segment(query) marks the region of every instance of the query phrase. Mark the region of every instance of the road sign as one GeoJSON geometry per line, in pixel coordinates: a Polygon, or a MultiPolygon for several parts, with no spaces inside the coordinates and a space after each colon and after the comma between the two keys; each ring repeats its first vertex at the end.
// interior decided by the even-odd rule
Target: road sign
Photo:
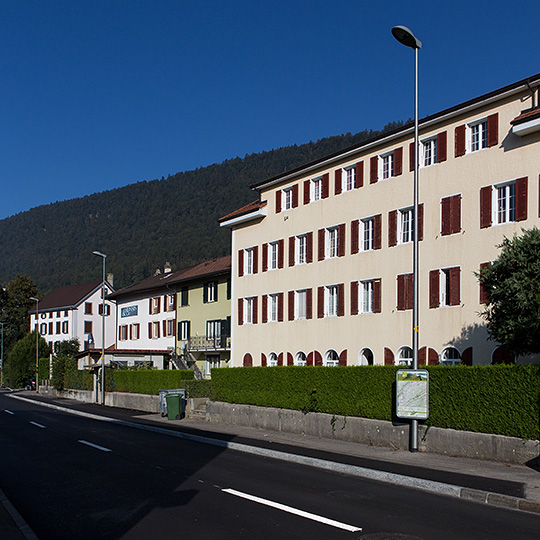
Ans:
{"type": "Polygon", "coordinates": [[[429,373],[425,370],[399,369],[396,374],[396,414],[398,418],[424,420],[428,418],[429,414],[429,373]]]}

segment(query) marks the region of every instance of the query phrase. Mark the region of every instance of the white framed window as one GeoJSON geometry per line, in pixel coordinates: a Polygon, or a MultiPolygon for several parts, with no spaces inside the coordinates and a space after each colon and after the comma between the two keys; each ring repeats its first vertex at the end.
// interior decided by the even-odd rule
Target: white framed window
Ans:
{"type": "Polygon", "coordinates": [[[186,320],[183,321],[180,321],[179,326],[179,338],[182,342],[183,341],[189,340],[190,336],[190,321],[186,320]]]}
{"type": "Polygon", "coordinates": [[[279,294],[269,294],[268,297],[268,309],[267,318],[268,322],[278,322],[278,310],[279,294]]]}
{"type": "Polygon", "coordinates": [[[338,286],[336,285],[325,286],[325,317],[337,317],[338,292],[338,286]]]}
{"type": "Polygon", "coordinates": [[[296,248],[295,264],[305,264],[307,261],[307,234],[297,235],[295,244],[296,248]]]}
{"type": "Polygon", "coordinates": [[[255,251],[253,247],[249,248],[244,249],[244,273],[245,275],[249,275],[254,273],[254,253],[255,251]]]}
{"type": "Polygon", "coordinates": [[[487,119],[483,119],[467,125],[467,148],[469,152],[475,152],[488,147],[488,141],[487,137],[488,133],[488,126],[487,119]]]}
{"type": "Polygon", "coordinates": [[[325,246],[326,251],[325,255],[326,259],[338,257],[339,233],[338,227],[332,227],[326,229],[325,233],[326,237],[325,246]]]}
{"type": "Polygon", "coordinates": [[[157,296],[156,298],[151,298],[151,314],[158,314],[160,311],[160,300],[157,296]]]}
{"type": "Polygon", "coordinates": [[[268,243],[268,270],[274,270],[278,269],[279,253],[279,243],[277,241],[268,243]]]}
{"type": "Polygon", "coordinates": [[[413,351],[411,347],[406,346],[399,348],[395,361],[396,365],[405,366],[412,366],[413,358],[413,351]]]}
{"type": "Polygon", "coordinates": [[[360,351],[358,361],[358,365],[364,366],[367,365],[374,365],[374,357],[373,353],[371,349],[366,347],[367,348],[364,348],[360,351]]]}
{"type": "Polygon", "coordinates": [[[304,290],[299,290],[295,291],[295,305],[294,303],[295,311],[295,320],[302,320],[306,319],[307,294],[307,290],[303,289],[304,290]]]}
{"type": "Polygon", "coordinates": [[[119,339],[120,341],[124,341],[128,339],[128,327],[127,325],[123,325],[119,327],[119,339]]]}
{"type": "Polygon", "coordinates": [[[335,350],[330,350],[325,353],[323,361],[323,365],[327,366],[334,367],[339,365],[339,356],[335,350]]]}
{"type": "Polygon", "coordinates": [[[174,326],[175,322],[174,319],[168,319],[165,326],[166,328],[166,337],[169,337],[174,336],[174,326]]]}
{"type": "Polygon", "coordinates": [[[62,324],[62,333],[64,334],[68,334],[68,325],[69,327],[68,321],[63,321],[62,324]]]}
{"type": "Polygon", "coordinates": [[[158,339],[160,336],[160,323],[156,321],[152,323],[152,339],[158,339]]]}
{"type": "Polygon", "coordinates": [[[131,339],[134,340],[138,340],[140,337],[140,326],[139,322],[134,324],[130,325],[130,331],[131,339]]]}
{"type": "Polygon", "coordinates": [[[211,370],[214,368],[219,368],[220,366],[220,356],[218,355],[207,355],[206,358],[206,375],[211,375],[211,370]]]}
{"type": "Polygon", "coordinates": [[[206,324],[206,335],[207,339],[212,340],[221,336],[221,320],[209,320],[206,324]]]}
{"type": "Polygon", "coordinates": [[[322,190],[323,182],[322,177],[318,177],[311,180],[310,187],[310,199],[312,202],[322,200],[322,190]]]}
{"type": "Polygon", "coordinates": [[[394,153],[393,151],[386,154],[380,155],[380,172],[379,177],[384,180],[393,177],[395,173],[394,166],[394,153]]]}
{"type": "Polygon", "coordinates": [[[278,364],[278,357],[276,353],[273,352],[269,354],[268,361],[268,366],[271,367],[276,367],[278,364]]]}
{"type": "Polygon", "coordinates": [[[422,141],[420,147],[421,155],[419,161],[421,167],[427,167],[437,163],[437,153],[438,149],[437,142],[437,137],[433,137],[422,141]]]}
{"type": "Polygon", "coordinates": [[[450,306],[450,292],[451,286],[450,273],[450,269],[448,268],[446,269],[441,269],[439,273],[440,279],[440,284],[439,288],[440,296],[440,306],[450,306]]]}
{"type": "Polygon", "coordinates": [[[293,189],[294,188],[290,187],[282,190],[282,204],[283,210],[289,210],[293,208],[293,189]]]}
{"type": "Polygon", "coordinates": [[[414,229],[414,210],[413,206],[408,208],[398,210],[398,243],[403,244],[408,243],[413,241],[414,229]]]}
{"type": "Polygon", "coordinates": [[[294,358],[294,365],[297,366],[305,366],[307,362],[307,358],[305,353],[301,351],[297,352],[294,358]]]}
{"type": "Polygon", "coordinates": [[[173,311],[175,307],[175,295],[173,294],[168,294],[170,295],[166,295],[166,311],[173,311]]]}
{"type": "Polygon", "coordinates": [[[360,220],[360,246],[362,251],[369,251],[374,249],[374,229],[375,221],[374,217],[360,220]]]}
{"type": "Polygon", "coordinates": [[[359,282],[359,300],[360,313],[366,314],[367,313],[373,313],[373,280],[365,280],[359,282]]]}
{"type": "Polygon", "coordinates": [[[254,316],[254,307],[255,299],[254,297],[244,298],[244,323],[247,324],[253,324],[254,316]]]}
{"type": "Polygon", "coordinates": [[[208,282],[204,284],[204,301],[205,303],[209,303],[216,302],[217,300],[217,293],[218,283],[215,281],[211,282],[208,282]]]}
{"type": "Polygon", "coordinates": [[[345,192],[354,190],[356,177],[356,167],[354,166],[343,169],[342,180],[342,191],[345,192]]]}
{"type": "Polygon", "coordinates": [[[502,224],[516,221],[516,186],[515,181],[503,183],[493,187],[493,202],[492,207],[494,212],[493,219],[493,223],[498,224],[502,224]]]}
{"type": "Polygon", "coordinates": [[[448,366],[456,365],[460,364],[461,360],[461,356],[459,351],[454,347],[447,347],[441,352],[440,357],[440,364],[445,365],[450,365],[448,366]]]}

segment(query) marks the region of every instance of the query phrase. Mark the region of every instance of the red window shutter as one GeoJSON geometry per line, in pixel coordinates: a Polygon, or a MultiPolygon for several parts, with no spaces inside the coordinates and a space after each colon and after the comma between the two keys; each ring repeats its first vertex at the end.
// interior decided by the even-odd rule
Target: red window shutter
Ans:
{"type": "Polygon", "coordinates": [[[244,275],[244,251],[245,250],[241,249],[238,252],[238,276],[241,277],[244,275]]]}
{"type": "Polygon", "coordinates": [[[335,194],[337,195],[342,193],[342,169],[340,168],[335,171],[335,194]]]}
{"type": "Polygon", "coordinates": [[[306,247],[306,262],[309,263],[313,262],[313,232],[309,232],[306,236],[307,236],[306,247]]]}
{"type": "Polygon", "coordinates": [[[516,180],[516,221],[522,221],[527,219],[528,177],[524,177],[516,180]]]}
{"type": "Polygon", "coordinates": [[[382,303],[381,286],[382,282],[380,278],[373,281],[373,313],[382,313],[382,303]]]}
{"type": "Polygon", "coordinates": [[[281,269],[284,267],[284,239],[280,239],[278,242],[278,268],[281,269]]]}
{"type": "Polygon", "coordinates": [[[355,184],[355,188],[358,188],[363,187],[364,183],[364,163],[365,162],[361,161],[357,163],[356,164],[356,171],[355,184]]]}
{"type": "Polygon", "coordinates": [[[176,336],[176,326],[173,321],[172,330],[172,334],[175,338],[176,336]]]}
{"type": "Polygon", "coordinates": [[[306,290],[306,319],[312,319],[313,315],[313,311],[312,307],[313,301],[313,293],[311,288],[310,288],[306,290]]]}
{"type": "Polygon", "coordinates": [[[277,190],[275,196],[275,208],[276,214],[280,213],[281,212],[282,194],[281,190],[277,190]]]}
{"type": "Polygon", "coordinates": [[[318,351],[314,351],[314,365],[317,366],[321,366],[323,365],[323,361],[322,356],[318,351]]]}
{"type": "Polygon", "coordinates": [[[394,355],[391,349],[385,347],[384,350],[384,364],[387,365],[394,365],[394,355]]]}
{"type": "Polygon", "coordinates": [[[246,353],[243,358],[243,366],[246,367],[252,367],[253,363],[253,359],[251,354],[250,353],[246,353]]]}
{"type": "Polygon", "coordinates": [[[461,356],[461,364],[463,365],[472,366],[473,360],[473,349],[472,347],[468,347],[468,348],[464,350],[461,356]]]}
{"type": "Polygon", "coordinates": [[[262,248],[262,272],[266,272],[268,269],[268,245],[267,243],[263,243],[262,248]]]}
{"type": "Polygon", "coordinates": [[[447,132],[445,131],[437,134],[437,163],[443,162],[447,160],[447,132]]]}
{"type": "Polygon", "coordinates": [[[289,267],[294,266],[295,264],[295,243],[296,239],[293,235],[292,237],[289,237],[289,258],[288,263],[289,267]]]}
{"type": "Polygon", "coordinates": [[[258,297],[254,297],[253,300],[253,324],[257,324],[258,322],[258,297]]]}
{"type": "Polygon", "coordinates": [[[412,172],[414,171],[415,151],[414,141],[409,144],[409,171],[412,172]]]}
{"type": "Polygon", "coordinates": [[[490,115],[487,119],[487,141],[488,147],[492,147],[498,145],[498,113],[490,115]]]}
{"type": "Polygon", "coordinates": [[[325,229],[319,229],[318,234],[318,261],[320,261],[324,260],[325,256],[325,236],[326,232],[325,229]]]}
{"type": "Polygon", "coordinates": [[[338,227],[338,256],[342,258],[345,254],[346,248],[346,225],[341,223],[338,227]]]}
{"type": "Polygon", "coordinates": [[[329,173],[325,173],[322,177],[322,193],[321,195],[323,199],[328,197],[329,195],[329,173]]]}
{"type": "Polygon", "coordinates": [[[480,227],[485,228],[490,227],[492,222],[492,212],[491,208],[492,204],[492,186],[486,186],[481,188],[480,193],[480,227]]]}
{"type": "Polygon", "coordinates": [[[460,267],[454,267],[449,270],[450,288],[450,305],[455,306],[460,304],[460,267]]]}
{"type": "Polygon", "coordinates": [[[441,200],[441,235],[444,236],[451,234],[451,222],[450,218],[451,212],[451,197],[446,197],[441,200]]]}
{"type": "Polygon", "coordinates": [[[464,124],[455,128],[455,157],[459,157],[464,155],[466,150],[465,143],[465,130],[466,128],[464,124]]]}
{"type": "Polygon", "coordinates": [[[258,246],[254,246],[253,251],[253,273],[256,274],[258,273],[258,246]]]}
{"type": "Polygon", "coordinates": [[[370,160],[370,183],[372,184],[377,182],[378,178],[378,156],[373,156],[370,160]]]}
{"type": "Polygon", "coordinates": [[[267,323],[268,317],[268,296],[269,295],[263,294],[261,298],[262,309],[261,318],[263,324],[267,323]]]}
{"type": "Polygon", "coordinates": [[[298,184],[294,184],[292,187],[292,206],[293,208],[297,208],[299,203],[299,189],[298,184]]]}
{"type": "Polygon", "coordinates": [[[341,366],[347,366],[347,351],[346,349],[340,353],[339,356],[338,365],[341,366]]]}
{"type": "Polygon", "coordinates": [[[267,358],[265,354],[263,353],[261,353],[261,365],[262,367],[266,367],[267,365],[267,358]]]}
{"type": "Polygon", "coordinates": [[[324,288],[323,286],[319,286],[317,290],[317,314],[318,318],[323,318],[324,316],[324,288]]]}
{"type": "Polygon", "coordinates": [[[153,326],[151,322],[149,322],[148,325],[148,333],[149,339],[152,339],[153,337],[153,326]]]}
{"type": "Polygon", "coordinates": [[[167,323],[164,319],[162,322],[162,336],[165,337],[166,337],[167,333],[166,331],[167,329],[167,323]]]}
{"type": "Polygon", "coordinates": [[[152,315],[152,298],[150,298],[149,301],[149,314],[152,315]]]}
{"type": "Polygon", "coordinates": [[[278,356],[277,365],[279,366],[283,366],[283,353],[280,353],[278,356]]]}
{"type": "Polygon", "coordinates": [[[359,220],[353,220],[351,223],[351,254],[355,254],[358,253],[359,249],[359,220]]]}
{"type": "Polygon", "coordinates": [[[425,346],[423,347],[421,347],[418,352],[418,364],[421,365],[426,365],[426,355],[427,351],[425,346]]]}
{"type": "Polygon", "coordinates": [[[294,304],[295,292],[293,291],[288,291],[288,320],[293,322],[294,318],[294,308],[295,308],[294,304]]]}
{"type": "Polygon", "coordinates": [[[288,352],[287,353],[287,365],[290,366],[294,365],[294,361],[292,353],[288,352]]]}
{"type": "Polygon", "coordinates": [[[399,147],[394,150],[394,175],[397,176],[401,175],[403,170],[403,147],[399,147]]]}
{"type": "Polygon", "coordinates": [[[119,327],[118,330],[118,339],[121,340],[122,340],[122,327],[119,327]]]}
{"type": "Polygon", "coordinates": [[[344,284],[342,283],[337,285],[337,315],[340,316],[344,316],[345,312],[344,286],[344,284]]]}
{"type": "Polygon", "coordinates": [[[284,293],[279,293],[278,296],[278,322],[283,322],[284,318],[284,293]]]}
{"type": "Polygon", "coordinates": [[[397,275],[397,310],[401,311],[406,309],[405,308],[405,275],[397,275]]]}
{"type": "Polygon", "coordinates": [[[439,307],[440,297],[440,293],[439,289],[440,283],[440,273],[438,269],[430,271],[429,276],[429,306],[431,309],[439,307]]]}
{"type": "Polygon", "coordinates": [[[159,296],[156,300],[157,306],[157,313],[160,313],[161,311],[161,299],[159,296]]]}
{"type": "Polygon", "coordinates": [[[238,324],[239,326],[243,325],[243,300],[244,299],[240,298],[238,300],[238,324]]]}
{"type": "Polygon", "coordinates": [[[419,224],[418,229],[418,240],[421,241],[423,240],[424,224],[424,204],[422,203],[418,205],[418,220],[419,224]]]}
{"type": "Polygon", "coordinates": [[[428,351],[428,365],[437,365],[439,362],[439,358],[437,353],[435,349],[429,348],[428,351]]]}
{"type": "Polygon", "coordinates": [[[452,198],[451,211],[451,223],[452,233],[457,233],[461,231],[461,205],[462,195],[456,195],[452,198]]]}
{"type": "MultiPolygon", "coordinates": [[[[483,286],[481,282],[480,285],[480,292],[479,303],[484,304],[486,304],[488,300],[488,292],[483,286]]],[[[480,273],[491,264],[487,262],[485,263],[481,263],[480,266],[480,273]]]]}
{"type": "Polygon", "coordinates": [[[394,210],[389,212],[389,221],[388,238],[388,242],[390,247],[397,245],[397,212],[398,211],[394,210]]]}
{"type": "Polygon", "coordinates": [[[406,298],[405,302],[406,308],[407,309],[409,310],[413,308],[413,297],[414,277],[412,273],[406,275],[406,298]]]}
{"type": "Polygon", "coordinates": [[[309,180],[305,180],[303,186],[303,199],[304,205],[309,204],[310,200],[311,181],[309,180]]]}
{"type": "Polygon", "coordinates": [[[382,216],[383,215],[379,214],[374,217],[374,249],[376,250],[381,249],[382,245],[382,216]]]}
{"type": "Polygon", "coordinates": [[[359,311],[358,304],[358,297],[359,285],[358,281],[354,281],[350,283],[350,304],[351,306],[350,311],[351,315],[357,315],[359,311]]]}

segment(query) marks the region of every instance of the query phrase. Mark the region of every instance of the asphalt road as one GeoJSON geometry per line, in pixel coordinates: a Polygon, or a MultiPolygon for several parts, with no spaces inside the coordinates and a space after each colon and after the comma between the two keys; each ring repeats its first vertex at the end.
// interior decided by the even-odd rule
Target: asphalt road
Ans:
{"type": "Polygon", "coordinates": [[[537,539],[540,529],[540,516],[507,510],[344,475],[233,451],[164,435],[75,416],[0,395],[0,487],[40,540],[85,539],[148,539],[165,540],[170,538],[217,539],[358,539],[442,540],[471,539],[537,539]]]}

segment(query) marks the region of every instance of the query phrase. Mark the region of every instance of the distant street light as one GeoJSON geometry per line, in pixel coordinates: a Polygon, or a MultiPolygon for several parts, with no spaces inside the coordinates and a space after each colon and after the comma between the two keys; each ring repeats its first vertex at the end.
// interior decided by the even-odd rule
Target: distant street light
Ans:
{"type": "MultiPolygon", "coordinates": [[[[418,102],[418,52],[422,45],[421,41],[416,38],[410,29],[404,26],[396,26],[392,28],[392,33],[396,40],[402,44],[413,49],[415,53],[414,124],[414,214],[413,222],[414,224],[413,237],[413,330],[412,334],[413,348],[413,360],[412,369],[418,369],[419,320],[418,307],[419,283],[419,255],[418,232],[419,227],[418,218],[418,199],[419,192],[418,171],[419,167],[418,102]]],[[[409,436],[409,448],[412,453],[418,451],[418,420],[412,419],[409,436]]]]}
{"type": "Polygon", "coordinates": [[[36,376],[35,374],[36,393],[40,392],[39,391],[39,334],[39,298],[32,297],[29,299],[36,302],[36,363],[35,370],[36,376]]]}
{"type": "Polygon", "coordinates": [[[106,268],[106,255],[98,251],[93,251],[93,254],[102,258],[103,264],[102,289],[102,342],[101,365],[101,405],[105,405],[105,290],[106,268]]]}

